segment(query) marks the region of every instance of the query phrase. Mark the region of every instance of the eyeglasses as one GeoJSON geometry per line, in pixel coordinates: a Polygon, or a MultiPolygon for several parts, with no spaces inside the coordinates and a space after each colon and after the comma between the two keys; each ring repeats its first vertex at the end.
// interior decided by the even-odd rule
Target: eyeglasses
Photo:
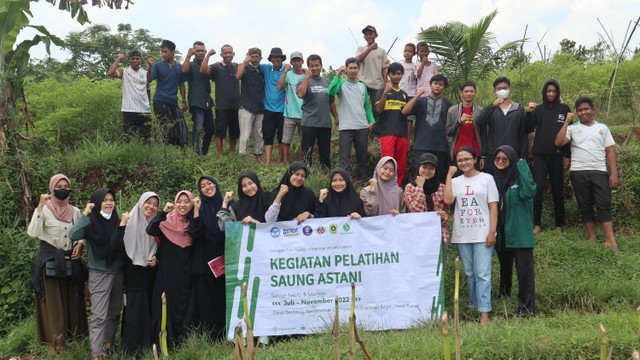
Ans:
{"type": "Polygon", "coordinates": [[[508,162],[509,160],[509,158],[507,157],[495,157],[494,160],[496,162],[508,162]]]}
{"type": "Polygon", "coordinates": [[[461,159],[457,159],[457,163],[464,163],[469,162],[473,160],[473,158],[463,158],[461,159]]]}

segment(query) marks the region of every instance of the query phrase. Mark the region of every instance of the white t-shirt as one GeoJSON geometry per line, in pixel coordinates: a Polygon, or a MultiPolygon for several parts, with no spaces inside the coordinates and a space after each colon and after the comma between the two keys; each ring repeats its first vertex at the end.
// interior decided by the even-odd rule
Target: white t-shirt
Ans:
{"type": "Polygon", "coordinates": [[[607,171],[605,148],[616,144],[607,126],[597,121],[590,126],[584,125],[579,122],[568,126],[566,138],[569,139],[571,146],[571,166],[570,171],[582,171],[586,170],[607,171]]]}
{"type": "Polygon", "coordinates": [[[149,99],[147,93],[147,71],[140,67],[137,72],[130,67],[127,67],[118,72],[122,80],[122,87],[123,91],[121,112],[146,113],[150,113],[150,108],[149,99]]]}
{"type": "Polygon", "coordinates": [[[490,216],[489,203],[498,202],[499,196],[495,181],[491,175],[484,173],[480,173],[472,177],[466,177],[462,175],[452,179],[452,188],[453,194],[456,198],[452,239],[452,243],[474,243],[485,242],[490,229],[490,216]]]}
{"type": "Polygon", "coordinates": [[[404,73],[399,85],[400,88],[407,93],[408,96],[412,97],[416,95],[417,89],[416,63],[408,63],[404,61],[400,64],[402,64],[404,69],[404,73]]]}
{"type": "MultiPolygon", "coordinates": [[[[360,64],[359,75],[360,80],[364,82],[367,86],[369,88],[378,90],[383,87],[384,82],[383,81],[381,72],[384,65],[387,60],[387,55],[385,50],[381,48],[376,49],[371,51],[360,64]]],[[[356,52],[356,57],[366,51],[367,46],[359,46],[356,52]]]]}

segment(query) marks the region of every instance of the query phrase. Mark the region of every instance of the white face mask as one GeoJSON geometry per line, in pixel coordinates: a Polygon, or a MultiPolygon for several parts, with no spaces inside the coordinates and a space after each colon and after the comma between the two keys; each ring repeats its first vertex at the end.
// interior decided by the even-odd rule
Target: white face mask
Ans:
{"type": "Polygon", "coordinates": [[[510,93],[511,92],[507,89],[502,89],[495,92],[495,93],[498,98],[505,99],[509,97],[510,93]]]}
{"type": "Polygon", "coordinates": [[[113,213],[107,213],[101,210],[100,213],[103,217],[104,218],[107,220],[109,220],[112,214],[113,213]]]}

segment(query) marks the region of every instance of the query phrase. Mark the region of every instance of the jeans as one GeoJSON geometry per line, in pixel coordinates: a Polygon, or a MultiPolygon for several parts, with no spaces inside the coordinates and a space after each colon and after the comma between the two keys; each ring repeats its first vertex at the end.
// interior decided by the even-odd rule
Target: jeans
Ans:
{"type": "Polygon", "coordinates": [[[204,109],[193,107],[189,109],[192,116],[193,125],[192,138],[192,142],[195,152],[200,155],[201,154],[206,155],[208,152],[209,146],[214,133],[213,122],[213,115],[211,109],[204,109]],[[200,144],[200,133],[204,130],[204,136],[202,144],[202,151],[200,144]]]}
{"type": "Polygon", "coordinates": [[[351,152],[352,144],[355,149],[357,163],[356,172],[356,179],[361,181],[365,179],[366,175],[368,156],[367,148],[368,140],[368,128],[363,129],[345,130],[339,131],[339,150],[341,166],[349,173],[351,172],[351,152]]]}
{"type": "Polygon", "coordinates": [[[489,312],[492,310],[491,303],[491,267],[493,247],[487,248],[484,242],[479,243],[457,244],[459,252],[467,279],[467,284],[469,295],[469,305],[477,309],[481,312],[489,312]]]}

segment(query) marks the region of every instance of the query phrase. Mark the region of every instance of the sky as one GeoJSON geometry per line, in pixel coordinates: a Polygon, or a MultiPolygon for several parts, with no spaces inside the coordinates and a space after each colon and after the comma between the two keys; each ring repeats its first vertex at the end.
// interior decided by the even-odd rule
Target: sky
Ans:
{"type": "MultiPolygon", "coordinates": [[[[422,29],[455,20],[470,25],[497,8],[499,12],[489,29],[496,37],[496,46],[523,37],[526,25],[529,40],[524,47],[525,52],[532,54],[533,61],[541,58],[536,42],[548,52],[558,50],[560,41],[566,37],[588,47],[593,46],[606,33],[599,23],[598,18],[619,50],[630,23],[640,17],[640,1],[636,0],[458,0],[454,1],[380,0],[272,0],[268,1],[238,0],[137,0],[127,11],[84,6],[92,23],[107,24],[114,32],[119,23],[130,23],[134,29],[143,28],[150,30],[152,35],[174,41],[178,51],[185,54],[194,41],[199,40],[219,51],[214,60],[219,60],[220,46],[227,43],[233,45],[236,55],[234,61],[241,62],[249,48],[255,46],[262,49],[264,63],[271,47],[281,47],[287,56],[294,51],[301,51],[305,57],[313,53],[321,55],[325,69],[331,64],[335,69],[347,58],[355,55],[357,45],[365,45],[361,30],[369,24],[378,28],[378,45],[388,51],[393,60],[402,61],[402,51],[405,43],[418,41],[416,36],[422,29]]],[[[71,31],[81,31],[89,25],[82,26],[65,13],[45,1],[39,1],[31,4],[33,18],[30,24],[43,25],[53,33],[63,38],[71,31]]],[[[640,46],[640,27],[630,43],[631,50],[640,46]]],[[[68,54],[56,48],[51,55],[61,60],[68,58],[68,54]]],[[[36,58],[46,57],[43,45],[31,54],[36,58]]],[[[21,39],[33,36],[34,32],[25,32],[21,39]]]]}

